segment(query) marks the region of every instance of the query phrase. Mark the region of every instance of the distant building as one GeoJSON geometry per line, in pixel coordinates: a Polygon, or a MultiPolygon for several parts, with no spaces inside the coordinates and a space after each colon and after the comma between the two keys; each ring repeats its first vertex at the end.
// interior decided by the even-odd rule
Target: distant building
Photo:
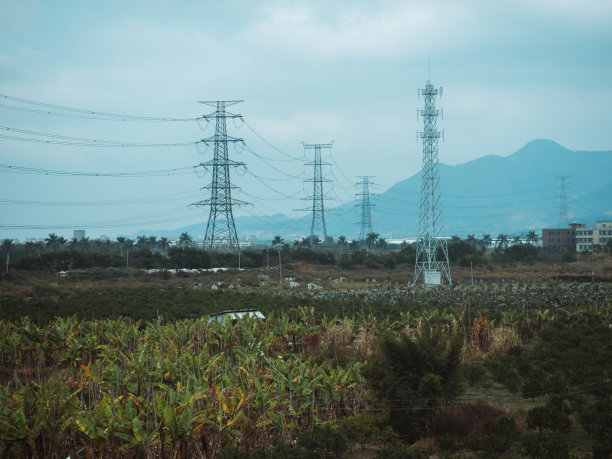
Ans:
{"type": "Polygon", "coordinates": [[[568,228],[560,228],[542,229],[542,247],[546,249],[559,250],[574,248],[576,244],[576,233],[578,228],[585,227],[585,224],[579,223],[571,223],[568,228]]]}
{"type": "Polygon", "coordinates": [[[84,230],[74,230],[73,233],[73,239],[75,239],[78,241],[80,241],[85,238],[86,231],[84,230]]]}
{"type": "Polygon", "coordinates": [[[609,240],[612,240],[612,221],[598,221],[594,227],[581,226],[576,232],[576,252],[591,251],[593,250],[593,246],[598,245],[602,246],[606,245],[609,240]]]}

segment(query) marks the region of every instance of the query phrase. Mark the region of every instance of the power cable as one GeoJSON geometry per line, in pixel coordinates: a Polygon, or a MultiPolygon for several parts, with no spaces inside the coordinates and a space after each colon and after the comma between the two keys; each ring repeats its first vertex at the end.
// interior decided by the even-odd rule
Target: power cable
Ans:
{"type": "Polygon", "coordinates": [[[300,157],[295,157],[283,151],[275,146],[267,140],[243,119],[243,124],[254,134],[267,145],[271,148],[292,160],[298,161],[302,161],[304,158],[304,154],[300,157]]]}
{"type": "Polygon", "coordinates": [[[127,177],[131,178],[138,177],[166,176],[175,175],[184,175],[193,173],[194,168],[199,166],[190,166],[179,168],[145,171],[123,172],[113,172],[105,173],[93,172],[71,171],[56,170],[12,165],[4,164],[0,164],[0,172],[22,174],[38,174],[47,175],[70,176],[105,177],[127,177]]]}
{"type": "Polygon", "coordinates": [[[0,130],[42,137],[47,137],[48,139],[39,139],[27,137],[11,136],[0,134],[0,138],[12,140],[25,141],[37,143],[54,144],[70,146],[107,147],[165,147],[188,146],[195,146],[201,142],[156,143],[126,142],[82,138],[66,136],[56,134],[39,132],[7,127],[5,126],[0,126],[0,130]],[[59,139],[60,140],[50,140],[49,139],[59,139]]]}
{"type": "Polygon", "coordinates": [[[121,121],[156,122],[173,122],[196,121],[202,117],[190,118],[151,117],[150,116],[126,115],[95,111],[86,109],[75,108],[57,105],[0,94],[0,99],[10,100],[16,102],[49,108],[55,110],[61,110],[70,113],[65,113],[21,107],[12,106],[3,104],[0,107],[23,111],[38,113],[48,115],[52,115],[91,119],[121,121]]]}

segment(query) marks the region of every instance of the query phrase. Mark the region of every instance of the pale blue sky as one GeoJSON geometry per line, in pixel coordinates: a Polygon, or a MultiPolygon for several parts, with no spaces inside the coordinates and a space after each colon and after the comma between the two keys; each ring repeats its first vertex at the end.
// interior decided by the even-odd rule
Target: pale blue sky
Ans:
{"type": "MultiPolygon", "coordinates": [[[[20,0],[0,3],[0,94],[98,111],[156,116],[196,117],[209,111],[196,100],[245,99],[234,108],[262,136],[292,156],[302,156],[301,141],[316,143],[334,140],[334,189],[328,193],[340,202],[348,200],[358,175],[373,175],[380,191],[420,170],[420,145],[415,142],[415,132],[422,126],[416,121],[417,91],[426,81],[430,54],[432,83],[444,86],[442,126],[446,140],[440,147],[440,161],[454,165],[489,154],[508,155],[535,138],[548,138],[574,150],[612,150],[610,131],[612,96],[612,2],[604,1],[333,1],[182,1],[84,2],[20,0]]],[[[0,173],[0,200],[27,200],[29,205],[0,205],[0,224],[23,226],[105,222],[106,228],[88,228],[90,236],[127,234],[142,229],[173,228],[207,220],[207,211],[185,208],[188,203],[208,197],[197,190],[209,180],[192,175],[157,178],[120,179],[23,175],[0,173]],[[70,203],[112,201],[114,205],[48,207],[32,205],[31,201],[70,203]],[[115,201],[137,198],[146,202],[119,204],[115,201]],[[156,200],[173,192],[168,200],[156,200]]],[[[113,149],[44,145],[0,139],[0,163],[51,169],[111,172],[153,170],[194,165],[211,157],[190,147],[113,149]]],[[[95,139],[152,142],[190,142],[209,135],[193,123],[126,123],[75,119],[20,112],[0,107],[0,126],[95,139]]],[[[249,170],[275,190],[291,196],[304,190],[300,177],[311,172],[298,161],[272,161],[282,174],[248,152],[232,153],[234,159],[248,163],[249,170]]],[[[236,211],[236,215],[263,215],[281,211],[291,214],[305,202],[285,199],[248,174],[232,178],[243,189],[234,196],[254,204],[236,211]]],[[[228,123],[229,134],[246,138],[248,145],[265,157],[284,159],[245,128],[228,123]]],[[[70,238],[72,229],[0,229],[0,237],[44,236],[52,231],[70,238]]]]}

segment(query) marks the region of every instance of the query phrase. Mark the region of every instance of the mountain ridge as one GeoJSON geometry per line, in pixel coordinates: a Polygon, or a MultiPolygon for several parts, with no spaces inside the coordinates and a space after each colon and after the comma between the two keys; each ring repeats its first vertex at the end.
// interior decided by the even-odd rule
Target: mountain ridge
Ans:
{"type": "MultiPolygon", "coordinates": [[[[469,234],[497,233],[516,234],[545,227],[557,227],[559,218],[560,194],[559,176],[569,176],[567,189],[568,215],[570,219],[590,224],[602,219],[612,219],[612,193],[605,192],[612,189],[612,151],[573,151],[549,139],[534,139],[506,157],[491,154],[456,165],[440,164],[440,183],[444,210],[443,215],[447,235],[456,234],[462,236],[469,234]]],[[[388,238],[416,237],[420,194],[421,171],[410,177],[395,183],[386,190],[373,196],[372,220],[377,223],[372,230],[388,238]]],[[[279,233],[286,241],[307,236],[310,226],[310,216],[293,218],[280,214],[269,216],[248,216],[235,218],[238,235],[256,235],[258,239],[269,239],[279,233]]],[[[325,215],[328,234],[335,236],[344,235],[351,239],[358,236],[360,216],[356,201],[350,201],[330,209],[342,212],[329,212],[325,215]]],[[[200,236],[206,228],[204,223],[169,231],[146,233],[175,236],[185,231],[200,236]]]]}

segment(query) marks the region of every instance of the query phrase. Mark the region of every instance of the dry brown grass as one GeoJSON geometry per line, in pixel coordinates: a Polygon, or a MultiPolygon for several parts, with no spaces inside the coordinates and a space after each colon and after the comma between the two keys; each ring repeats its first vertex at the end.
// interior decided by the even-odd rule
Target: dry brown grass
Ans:
{"type": "Polygon", "coordinates": [[[359,357],[366,359],[373,355],[378,351],[376,331],[376,327],[374,325],[367,327],[360,325],[357,330],[356,337],[354,341],[354,347],[359,357]]]}
{"type": "Polygon", "coordinates": [[[463,361],[478,360],[483,360],[487,357],[498,357],[507,353],[508,349],[521,344],[520,338],[515,328],[503,326],[495,328],[476,319],[472,331],[472,339],[467,342],[463,355],[463,361]]]}
{"type": "Polygon", "coordinates": [[[324,333],[322,341],[325,346],[332,351],[344,347],[350,347],[353,343],[353,333],[351,324],[346,321],[344,321],[339,324],[333,325],[327,328],[324,333]]]}

